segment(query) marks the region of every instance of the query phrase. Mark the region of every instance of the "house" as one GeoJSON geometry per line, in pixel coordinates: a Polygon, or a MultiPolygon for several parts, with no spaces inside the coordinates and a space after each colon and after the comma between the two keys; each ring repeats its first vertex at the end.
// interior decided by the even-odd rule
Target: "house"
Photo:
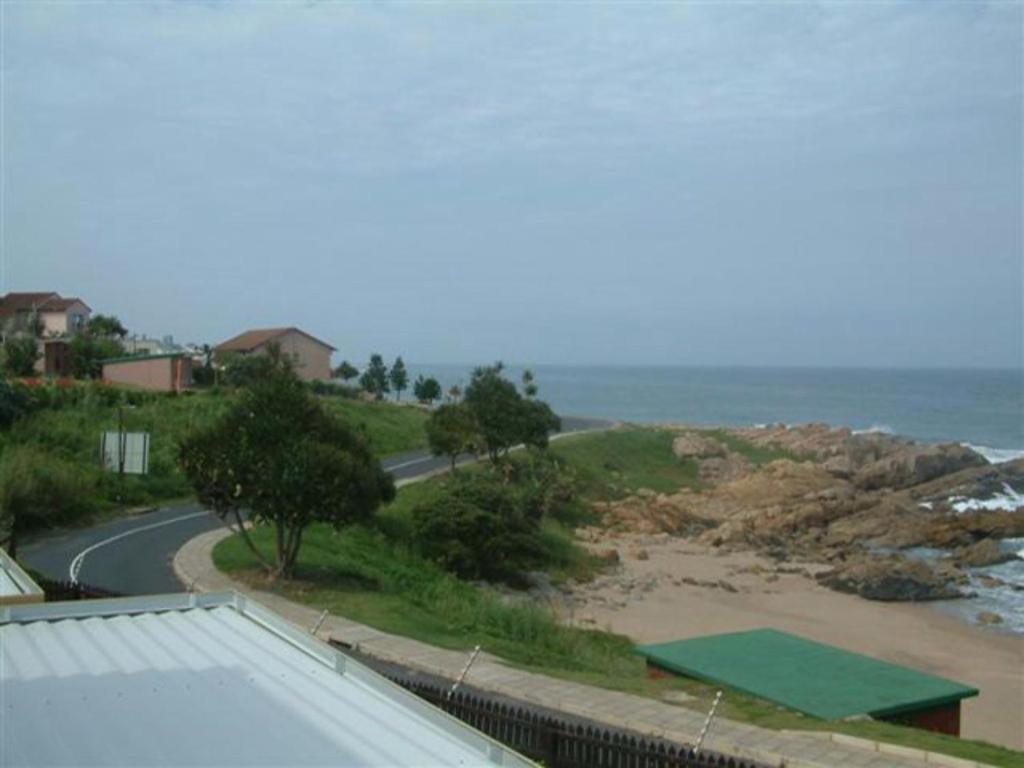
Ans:
{"type": "Polygon", "coordinates": [[[34,365],[39,374],[54,376],[69,376],[71,372],[71,359],[68,339],[82,329],[88,323],[91,313],[91,308],[78,298],[64,298],[55,292],[31,292],[27,293],[8,293],[0,299],[0,328],[4,337],[30,333],[39,337],[39,357],[34,365]]]}
{"type": "Polygon", "coordinates": [[[243,595],[224,593],[162,595],[0,607],[0,688],[3,692],[3,737],[0,741],[0,765],[245,766],[478,767],[530,768],[534,763],[367,668],[354,659],[243,595]]]}
{"type": "Polygon", "coordinates": [[[78,298],[64,298],[55,292],[39,292],[17,293],[11,292],[0,298],[0,320],[4,325],[4,333],[16,333],[29,330],[33,317],[37,318],[40,326],[38,335],[52,338],[73,335],[83,328],[88,321],[91,313],[91,308],[78,298]]]}
{"type": "Polygon", "coordinates": [[[331,376],[330,357],[336,348],[295,327],[276,328],[249,330],[222,343],[214,349],[221,361],[229,354],[257,354],[266,353],[268,346],[275,344],[279,346],[282,353],[290,357],[300,378],[307,381],[320,380],[329,380],[331,376]]]}
{"type": "Polygon", "coordinates": [[[165,392],[180,392],[192,385],[192,358],[181,351],[172,353],[128,356],[103,360],[102,377],[103,381],[108,383],[135,386],[147,390],[165,392]]]}

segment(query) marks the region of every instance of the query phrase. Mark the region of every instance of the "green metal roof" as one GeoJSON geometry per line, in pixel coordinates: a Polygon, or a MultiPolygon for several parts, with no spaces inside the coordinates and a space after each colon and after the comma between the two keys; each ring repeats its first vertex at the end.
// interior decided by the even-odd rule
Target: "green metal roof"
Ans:
{"type": "Polygon", "coordinates": [[[724,685],[822,719],[831,720],[862,714],[882,716],[949,704],[978,694],[978,690],[949,680],[772,629],[761,629],[637,647],[636,651],[655,666],[705,681],[724,685]]]}

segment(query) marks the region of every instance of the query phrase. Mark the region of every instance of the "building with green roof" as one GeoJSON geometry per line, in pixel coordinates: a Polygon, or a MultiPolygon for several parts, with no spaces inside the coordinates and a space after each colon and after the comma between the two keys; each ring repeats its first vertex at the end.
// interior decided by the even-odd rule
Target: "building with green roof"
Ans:
{"type": "Polygon", "coordinates": [[[946,733],[959,734],[960,701],[978,694],[977,689],[939,677],[772,629],[722,634],[637,647],[637,652],[646,658],[649,668],[677,673],[711,683],[723,685],[821,719],[832,720],[864,715],[946,733]]]}

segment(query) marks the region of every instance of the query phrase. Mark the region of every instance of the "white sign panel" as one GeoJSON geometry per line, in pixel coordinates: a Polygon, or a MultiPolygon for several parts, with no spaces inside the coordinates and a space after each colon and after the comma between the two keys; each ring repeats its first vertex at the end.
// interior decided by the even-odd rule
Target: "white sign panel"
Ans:
{"type": "Polygon", "coordinates": [[[123,472],[129,474],[146,474],[148,470],[149,438],[148,433],[123,432],[112,431],[103,433],[101,440],[101,454],[104,468],[116,472],[122,471],[122,459],[123,461],[123,472]]]}

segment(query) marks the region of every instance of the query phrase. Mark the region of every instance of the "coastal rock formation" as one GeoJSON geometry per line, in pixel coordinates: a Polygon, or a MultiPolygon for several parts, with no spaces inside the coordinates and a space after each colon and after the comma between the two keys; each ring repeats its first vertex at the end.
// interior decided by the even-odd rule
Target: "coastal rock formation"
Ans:
{"type": "Polygon", "coordinates": [[[921,445],[883,433],[858,434],[813,423],[805,426],[731,430],[734,436],[756,446],[785,451],[796,459],[781,459],[758,466],[720,441],[687,431],[674,441],[673,454],[698,462],[700,487],[666,495],[645,490],[620,501],[597,505],[605,531],[690,537],[724,551],[754,550],[779,562],[795,559],[832,566],[821,584],[878,600],[925,600],[956,597],[969,581],[963,569],[988,566],[1015,556],[1001,550],[996,540],[1024,536],[1024,513],[994,508],[1002,498],[1013,498],[1006,488],[1024,489],[1024,460],[991,466],[980,454],[958,445],[921,445]],[[917,545],[954,551],[952,556],[930,564],[906,558],[900,551],[917,545]],[[958,499],[994,499],[980,508],[964,509],[958,499]]]}
{"type": "Polygon", "coordinates": [[[988,462],[981,455],[970,449],[956,444],[943,444],[930,446],[906,445],[856,470],[853,480],[858,487],[867,490],[886,488],[899,489],[919,484],[972,467],[987,466],[988,462]]]}
{"type": "Polygon", "coordinates": [[[883,601],[918,601],[944,599],[959,597],[961,592],[949,585],[947,576],[924,562],[897,557],[866,557],[843,565],[818,577],[820,583],[838,591],[856,594],[869,599],[883,601]]]}

